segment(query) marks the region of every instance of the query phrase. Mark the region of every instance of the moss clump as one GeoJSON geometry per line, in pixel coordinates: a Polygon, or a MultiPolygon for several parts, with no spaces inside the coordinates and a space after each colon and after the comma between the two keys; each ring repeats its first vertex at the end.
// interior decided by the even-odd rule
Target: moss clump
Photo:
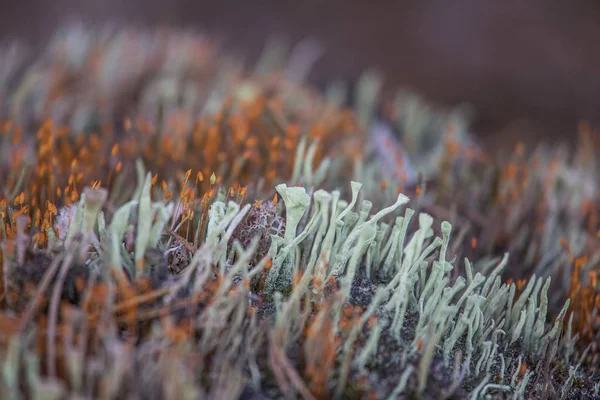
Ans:
{"type": "Polygon", "coordinates": [[[597,341],[600,337],[598,267],[597,177],[595,155],[586,126],[582,126],[582,144],[571,152],[559,147],[490,155],[471,141],[463,112],[441,112],[404,92],[378,121],[379,75],[367,73],[357,86],[355,112],[341,101],[336,89],[324,97],[306,84],[288,79],[279,62],[287,57],[271,50],[255,72],[247,71],[218,54],[208,38],[175,32],[114,31],[103,34],[85,31],[64,31],[23,75],[7,68],[11,81],[0,82],[10,102],[1,109],[0,144],[0,261],[1,269],[0,342],[0,390],[6,398],[166,398],[170,399],[351,398],[593,398],[600,395],[597,341]]]}

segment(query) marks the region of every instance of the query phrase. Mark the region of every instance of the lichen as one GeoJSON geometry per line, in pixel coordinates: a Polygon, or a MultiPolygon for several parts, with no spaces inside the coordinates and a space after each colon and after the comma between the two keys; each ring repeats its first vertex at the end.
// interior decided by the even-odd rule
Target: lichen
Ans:
{"type": "MultiPolygon", "coordinates": [[[[4,185],[0,202],[0,328],[0,391],[8,398],[279,398],[589,398],[598,397],[600,313],[597,199],[593,195],[599,184],[593,147],[585,135],[572,157],[560,147],[534,149],[530,154],[520,144],[513,152],[491,156],[472,144],[463,111],[441,112],[404,93],[397,98],[386,121],[376,117],[382,81],[377,72],[366,73],[356,87],[354,110],[343,102],[339,84],[324,97],[302,82],[307,64],[286,66],[286,46],[270,46],[254,71],[219,55],[212,42],[203,36],[179,32],[116,31],[94,32],[79,28],[59,34],[36,64],[5,87],[11,106],[0,110],[0,181],[4,185]],[[403,157],[377,157],[384,148],[403,157]]],[[[306,43],[291,54],[311,56],[316,49],[306,43]]]]}

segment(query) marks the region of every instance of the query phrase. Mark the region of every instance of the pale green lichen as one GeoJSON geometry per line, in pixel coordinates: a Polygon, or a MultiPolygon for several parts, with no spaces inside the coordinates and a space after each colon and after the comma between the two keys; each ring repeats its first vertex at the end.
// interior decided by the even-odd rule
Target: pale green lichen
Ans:
{"type": "MultiPolygon", "coordinates": [[[[506,213],[494,200],[509,195],[521,182],[500,179],[503,165],[493,162],[482,166],[456,162],[446,165],[450,141],[468,142],[467,115],[461,112],[439,113],[409,94],[398,96],[391,119],[414,170],[406,183],[407,193],[416,193],[415,184],[422,183],[412,203],[398,192],[395,178],[382,185],[382,164],[362,158],[323,157],[320,165],[314,165],[323,140],[310,141],[303,123],[291,177],[282,177],[276,189],[284,203],[273,211],[286,220],[285,234],[271,234],[267,257],[255,260],[259,237],[239,243],[235,230],[248,216],[251,205],[229,201],[227,170],[245,167],[248,160],[241,155],[219,162],[208,180],[215,197],[191,204],[196,217],[181,216],[181,203],[151,201],[159,197],[141,160],[130,173],[116,176],[105,212],[100,211],[106,193],[85,191],[75,207],[66,239],[47,229],[52,259],[39,290],[45,293],[52,286],[46,348],[54,345],[60,289],[78,260],[95,272],[85,284],[106,283],[107,293],[99,316],[104,328],[94,333],[95,355],[89,356],[81,343],[65,339],[62,347],[68,385],[54,378],[52,349],[43,369],[27,334],[40,304],[39,298],[28,305],[20,335],[12,336],[2,358],[1,392],[17,400],[25,387],[28,395],[39,398],[145,396],[180,398],[238,398],[245,386],[257,391],[278,386],[269,395],[312,397],[306,387],[312,383],[301,368],[307,360],[320,361],[326,346],[341,340],[328,371],[321,371],[327,391],[321,397],[345,396],[348,383],[364,376],[379,398],[420,396],[437,398],[443,394],[474,398],[501,397],[524,398],[546,392],[552,397],[577,397],[585,372],[593,371],[590,345],[583,352],[576,313],[570,314],[564,330],[569,302],[566,289],[573,270],[568,259],[583,252],[589,239],[582,207],[598,189],[595,164],[584,149],[549,173],[554,162],[568,158],[560,151],[536,150],[532,156],[540,159],[539,171],[531,168],[521,197],[506,204],[506,213]],[[161,297],[149,309],[162,312],[160,318],[149,318],[150,333],[134,346],[120,336],[121,323],[112,312],[117,290],[110,269],[123,270],[137,291],[152,269],[145,262],[148,250],[158,251],[158,262],[188,244],[189,265],[180,273],[157,283],[161,297]],[[86,249],[88,259],[72,259],[81,233],[98,235],[98,243],[86,249]],[[354,312],[355,302],[366,308],[347,330],[340,328],[349,309],[354,312]],[[185,340],[178,342],[169,324],[181,317],[187,324],[185,340]],[[192,243],[173,236],[186,223],[195,228],[192,243]],[[465,252],[460,245],[471,233],[485,242],[465,252]],[[518,268],[518,277],[531,277],[524,288],[503,279],[518,268]],[[181,303],[198,301],[209,287],[210,300],[182,310],[181,303]],[[449,202],[458,206],[442,218],[437,211],[449,202]],[[563,236],[572,249],[568,252],[557,246],[563,236]],[[340,185],[341,176],[352,180],[349,189],[340,185]],[[128,179],[137,174],[137,187],[128,187],[128,179]],[[435,182],[419,182],[418,173],[435,182]],[[344,170],[353,161],[354,171],[344,170]],[[39,376],[48,369],[50,378],[39,376]],[[312,328],[318,333],[306,338],[312,328]]],[[[208,88],[187,84],[176,76],[187,70],[188,62],[169,59],[141,94],[143,111],[161,109],[156,128],[160,133],[165,126],[162,111],[181,102],[185,111],[197,110],[204,118],[221,109],[228,95],[242,102],[253,101],[264,94],[258,77],[285,66],[286,48],[274,46],[266,54],[251,79],[232,89],[226,80],[240,73],[235,61],[223,61],[208,88]]],[[[51,58],[67,59],[69,68],[84,68],[77,53],[94,39],[106,53],[98,73],[101,90],[113,95],[118,84],[106,78],[122,67],[123,41],[74,35],[66,46],[56,45],[50,52],[51,58]]],[[[359,83],[356,98],[360,128],[373,129],[382,79],[375,73],[367,73],[359,83]]],[[[48,101],[31,90],[45,85],[40,64],[29,71],[13,97],[12,114],[21,114],[30,100],[39,108],[48,101]]],[[[74,306],[62,334],[71,339],[75,331],[86,331],[89,316],[74,306]]],[[[76,127],[92,124],[96,110],[84,104],[61,121],[76,127]]],[[[345,91],[339,84],[320,105],[319,117],[339,111],[345,91]]],[[[297,94],[296,82],[281,81],[286,108],[312,102],[297,94]]],[[[14,171],[11,198],[19,193],[30,164],[14,171]]],[[[274,129],[274,135],[286,134],[269,108],[258,118],[274,129]]],[[[4,271],[21,271],[23,256],[3,258],[4,271]]],[[[299,82],[311,58],[285,71],[299,82]]],[[[261,181],[253,183],[251,200],[270,197],[261,181]]],[[[196,43],[185,36],[164,41],[181,44],[185,52],[196,43]]],[[[582,271],[587,272],[599,263],[600,255],[592,254],[582,271]]],[[[17,233],[25,232],[26,218],[17,218],[17,233]]],[[[599,396],[599,384],[585,392],[599,396]]],[[[7,228],[0,223],[0,233],[6,238],[7,228]]],[[[9,245],[2,242],[2,250],[8,254],[9,245]]],[[[311,46],[296,49],[296,56],[311,46]]],[[[177,184],[167,178],[170,190],[177,184]]],[[[17,243],[20,256],[26,248],[17,243]]],[[[147,36],[140,43],[153,43],[147,36]]]]}
{"type": "MultiPolygon", "coordinates": [[[[339,280],[338,305],[330,311],[333,322],[341,320],[341,306],[352,299],[351,290],[358,278],[368,273],[373,276],[388,277],[370,300],[368,308],[348,333],[340,350],[334,398],[342,398],[348,379],[356,371],[367,371],[378,359],[382,335],[389,333],[408,353],[419,356],[418,366],[407,365],[398,382],[388,395],[401,396],[409,386],[409,380],[416,379],[416,393],[424,393],[428,384],[434,357],[441,356],[446,368],[454,370],[454,380],[475,379],[476,384],[470,394],[474,399],[492,392],[507,392],[519,398],[523,397],[529,381],[539,372],[528,369],[522,378],[519,374],[522,354],[535,359],[573,354],[573,340],[568,333],[561,338],[562,324],[568,305],[567,301],[552,327],[546,325],[550,280],[532,279],[515,302],[515,284],[502,283],[500,275],[508,260],[506,253],[487,277],[478,272],[474,274],[470,263],[465,261],[466,275],[451,280],[448,275],[456,268],[455,260],[446,260],[453,229],[448,222],[441,222],[441,236],[435,235],[433,217],[419,213],[418,228],[411,234],[408,225],[415,211],[406,209],[403,217],[394,215],[409,199],[399,194],[395,203],[369,217],[373,204],[363,200],[359,214],[352,211],[358,201],[361,184],[352,182],[352,200],[348,203],[340,200],[339,192],[315,191],[310,197],[303,187],[277,186],[285,207],[287,227],[284,237],[273,235],[268,256],[250,270],[248,266],[258,246],[258,236],[244,249],[234,238],[234,231],[250,210],[249,204],[242,208],[236,203],[213,202],[209,211],[208,229],[189,265],[173,285],[166,302],[173,302],[179,290],[193,281],[192,290],[200,292],[213,273],[211,266],[216,265],[223,279],[214,295],[214,301],[204,309],[201,319],[204,329],[198,343],[198,351],[221,351],[219,337],[226,343],[234,343],[241,339],[235,332],[244,330],[246,318],[243,297],[229,297],[236,276],[248,282],[264,273],[267,277],[265,293],[273,293],[275,329],[282,334],[280,343],[285,348],[298,339],[309,317],[302,300],[309,294],[317,301],[324,295],[311,289],[312,280],[324,267],[326,275],[339,280]],[[522,353],[517,360],[506,350],[518,340],[522,345],[522,353]],[[379,320],[366,337],[362,330],[368,319],[377,314],[379,320]],[[294,273],[299,276],[288,296],[279,294],[291,284],[294,273]],[[228,331],[220,332],[219,323],[230,320],[228,331]],[[354,347],[359,339],[364,348],[355,354],[354,347]],[[491,382],[492,371],[498,371],[499,381],[491,382]],[[393,229],[382,219],[393,216],[393,229]],[[268,258],[273,260],[272,269],[264,271],[268,258]],[[405,323],[407,314],[413,320],[408,327],[405,323]],[[333,262],[327,271],[326,264],[329,256],[333,262]],[[405,336],[407,330],[412,333],[409,341],[405,336]]],[[[106,231],[110,243],[107,261],[115,268],[125,264],[122,239],[128,228],[146,229],[147,235],[137,232],[135,254],[169,239],[160,234],[170,222],[173,205],[150,201],[148,173],[139,198],[128,202],[116,211],[106,231]],[[135,224],[133,217],[144,217],[150,222],[146,225],[135,224]]],[[[128,367],[116,359],[106,395],[110,397],[122,386],[120,379],[128,367]]],[[[83,366],[77,352],[72,352],[69,361],[74,382],[82,382],[74,371],[83,366]]],[[[575,369],[565,384],[564,392],[569,391],[575,369]]],[[[453,383],[454,391],[460,383],[453,383]]]]}

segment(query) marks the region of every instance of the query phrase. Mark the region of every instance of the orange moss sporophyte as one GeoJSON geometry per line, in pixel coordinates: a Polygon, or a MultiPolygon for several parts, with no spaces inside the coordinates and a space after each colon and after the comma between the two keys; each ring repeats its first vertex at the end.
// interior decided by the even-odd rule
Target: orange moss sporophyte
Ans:
{"type": "MultiPolygon", "coordinates": [[[[384,115],[408,153],[391,161],[392,178],[364,154],[376,116],[343,108],[311,88],[287,81],[286,74],[244,73],[232,62],[215,63],[215,49],[192,34],[173,37],[162,31],[145,34],[114,32],[104,37],[77,35],[88,50],[79,66],[70,42],[49,50],[35,80],[20,89],[25,93],[10,99],[16,119],[1,123],[0,181],[5,183],[0,202],[0,253],[2,301],[10,306],[0,323],[34,333],[33,346],[21,341],[15,370],[27,371],[27,380],[6,388],[15,392],[44,385],[59,383],[74,395],[143,395],[165,389],[175,397],[235,398],[245,388],[263,395],[325,399],[337,395],[376,398],[411,396],[444,397],[435,390],[451,386],[466,396],[538,394],[544,390],[584,397],[595,389],[580,392],[555,373],[579,360],[578,348],[597,341],[600,323],[597,257],[579,258],[597,251],[598,211],[596,182],[586,191],[578,191],[594,170],[591,149],[579,149],[572,161],[559,151],[534,150],[530,158],[521,142],[506,154],[489,154],[465,143],[462,116],[432,113],[427,103],[414,108],[405,97],[384,104],[384,115]],[[280,182],[309,200],[295,232],[285,232],[287,217],[294,215],[287,197],[272,192],[280,182]],[[87,238],[79,233],[77,224],[88,211],[89,190],[106,190],[107,198],[96,218],[85,220],[96,238],[77,252],[87,238]],[[408,208],[373,225],[371,207],[377,208],[404,191],[412,195],[416,211],[408,208]],[[509,250],[511,263],[496,276],[494,256],[509,250]],[[347,180],[360,181],[364,189],[349,206],[347,180]],[[441,240],[451,274],[433,263],[441,240]],[[440,218],[448,219],[459,234],[447,242],[448,222],[439,229],[440,218]],[[463,269],[454,263],[465,255],[482,257],[463,269]],[[432,137],[437,146],[431,154],[420,149],[432,137]],[[94,381],[93,365],[111,373],[94,381]],[[420,119],[426,129],[421,132],[410,123],[420,119]],[[315,171],[326,158],[331,168],[315,171]],[[545,358],[555,348],[558,362],[545,358]],[[558,312],[569,296],[569,311],[558,312]],[[571,337],[562,328],[572,321],[571,337]],[[571,275],[570,285],[556,277],[571,275]],[[566,341],[578,333],[580,343],[566,341]],[[553,276],[545,285],[540,277],[553,276]]],[[[592,369],[586,362],[568,373],[580,381],[592,369]]],[[[388,137],[384,146],[397,143],[388,137]]]]}
{"type": "Polygon", "coordinates": [[[600,310],[600,288],[598,279],[600,274],[599,270],[595,269],[591,270],[584,274],[584,270],[588,261],[586,255],[575,259],[570,283],[569,296],[572,300],[572,307],[570,311],[574,318],[574,329],[582,335],[591,339],[595,338],[600,331],[600,321],[598,317],[600,310]],[[591,318],[596,314],[596,319],[591,318]]]}

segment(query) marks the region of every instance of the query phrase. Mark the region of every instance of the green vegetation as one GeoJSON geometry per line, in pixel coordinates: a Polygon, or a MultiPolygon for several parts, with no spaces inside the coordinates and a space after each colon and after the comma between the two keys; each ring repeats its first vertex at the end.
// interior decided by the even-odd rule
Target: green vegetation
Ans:
{"type": "Polygon", "coordinates": [[[323,96],[297,78],[282,45],[272,45],[253,71],[219,53],[207,37],[179,32],[110,31],[94,32],[77,29],[61,32],[33,62],[17,47],[5,50],[0,60],[1,115],[0,138],[0,266],[0,391],[6,399],[119,398],[164,399],[287,399],[598,398],[600,321],[598,182],[594,144],[588,128],[581,126],[581,143],[576,149],[541,147],[529,151],[519,144],[513,153],[488,155],[468,134],[467,110],[437,111],[412,94],[401,93],[389,103],[380,96],[381,78],[370,71],[357,83],[354,107],[346,106],[343,86],[335,84],[323,96]],[[384,105],[383,118],[375,118],[377,108],[384,105]]]}

